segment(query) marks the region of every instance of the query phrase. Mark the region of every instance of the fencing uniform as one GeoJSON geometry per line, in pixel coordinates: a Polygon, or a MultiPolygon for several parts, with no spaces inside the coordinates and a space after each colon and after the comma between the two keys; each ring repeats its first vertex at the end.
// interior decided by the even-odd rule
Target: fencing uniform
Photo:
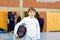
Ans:
{"type": "Polygon", "coordinates": [[[14,34],[17,34],[17,32],[19,25],[23,24],[24,22],[26,29],[27,27],[27,31],[25,36],[21,39],[18,40],[35,40],[40,39],[40,29],[38,21],[35,17],[33,17],[30,16],[23,19],[23,20],[16,24],[14,31],[14,34]]]}

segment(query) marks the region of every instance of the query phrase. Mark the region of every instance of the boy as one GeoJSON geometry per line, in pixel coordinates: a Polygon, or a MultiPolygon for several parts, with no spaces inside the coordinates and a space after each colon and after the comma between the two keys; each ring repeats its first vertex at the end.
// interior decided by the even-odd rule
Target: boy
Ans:
{"type": "Polygon", "coordinates": [[[40,40],[40,29],[38,21],[34,16],[35,16],[36,10],[35,9],[31,7],[28,11],[28,14],[29,16],[25,18],[21,21],[18,23],[17,24],[15,27],[14,32],[15,37],[19,38],[17,34],[17,32],[19,25],[22,25],[24,23],[27,30],[26,35],[22,38],[18,39],[21,40],[40,40]]]}

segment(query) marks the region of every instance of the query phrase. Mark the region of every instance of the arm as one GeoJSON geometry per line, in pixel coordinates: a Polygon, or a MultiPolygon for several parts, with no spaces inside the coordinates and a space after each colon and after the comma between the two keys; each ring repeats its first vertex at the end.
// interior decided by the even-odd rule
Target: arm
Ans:
{"type": "Polygon", "coordinates": [[[37,23],[37,39],[40,40],[40,28],[38,20],[37,23]]]}
{"type": "Polygon", "coordinates": [[[25,19],[23,19],[23,20],[16,24],[14,30],[14,35],[17,36],[18,36],[17,33],[17,31],[20,25],[24,23],[25,19]]]}

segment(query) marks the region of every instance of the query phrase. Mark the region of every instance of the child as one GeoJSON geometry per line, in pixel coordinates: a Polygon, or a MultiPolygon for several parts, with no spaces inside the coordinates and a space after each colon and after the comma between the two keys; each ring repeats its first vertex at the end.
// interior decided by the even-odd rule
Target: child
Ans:
{"type": "Polygon", "coordinates": [[[17,32],[19,25],[23,24],[24,23],[27,30],[26,35],[22,38],[18,39],[21,40],[40,40],[40,29],[38,21],[34,16],[35,16],[36,10],[35,9],[31,7],[28,11],[28,15],[30,16],[26,17],[18,23],[16,25],[14,30],[14,34],[16,38],[19,38],[17,34],[17,32]]]}

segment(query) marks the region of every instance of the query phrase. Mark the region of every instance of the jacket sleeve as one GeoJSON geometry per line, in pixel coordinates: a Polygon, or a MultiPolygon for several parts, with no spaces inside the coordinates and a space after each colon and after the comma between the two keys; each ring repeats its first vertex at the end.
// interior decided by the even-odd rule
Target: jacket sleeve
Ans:
{"type": "Polygon", "coordinates": [[[38,20],[37,23],[37,39],[40,39],[40,28],[38,20]]]}
{"type": "Polygon", "coordinates": [[[25,19],[21,20],[20,22],[16,24],[14,30],[14,34],[17,34],[17,29],[18,31],[19,26],[25,22],[25,19]]]}

